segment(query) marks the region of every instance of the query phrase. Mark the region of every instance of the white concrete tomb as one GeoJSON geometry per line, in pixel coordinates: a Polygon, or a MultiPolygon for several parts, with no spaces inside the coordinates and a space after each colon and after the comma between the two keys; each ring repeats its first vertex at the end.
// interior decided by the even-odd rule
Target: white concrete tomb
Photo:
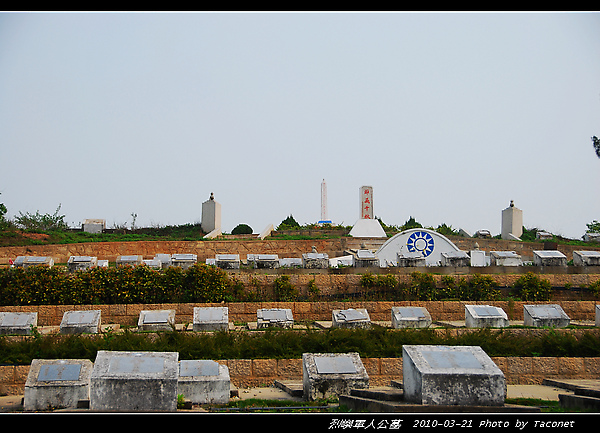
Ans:
{"type": "Polygon", "coordinates": [[[167,310],[141,310],[138,320],[138,329],[142,331],[169,331],[175,329],[175,310],[167,310]]]}
{"type": "Polygon", "coordinates": [[[37,327],[38,312],[0,312],[0,335],[30,335],[32,332],[32,328],[37,327]]]}
{"type": "Polygon", "coordinates": [[[60,334],[98,333],[101,320],[101,310],[84,310],[82,311],[66,311],[63,315],[60,325],[60,334]]]}
{"type": "Polygon", "coordinates": [[[371,325],[370,317],[366,309],[363,308],[355,309],[350,308],[343,310],[334,309],[332,312],[332,326],[342,328],[359,328],[368,329],[371,325]]]}
{"type": "Polygon", "coordinates": [[[193,314],[193,331],[207,331],[228,330],[229,325],[228,312],[228,307],[194,307],[193,314]]]}

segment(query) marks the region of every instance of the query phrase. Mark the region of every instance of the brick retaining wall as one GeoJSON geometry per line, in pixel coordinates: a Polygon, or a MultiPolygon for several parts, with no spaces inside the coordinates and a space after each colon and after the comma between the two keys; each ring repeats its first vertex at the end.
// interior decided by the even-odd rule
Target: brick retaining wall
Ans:
{"type": "MultiPolygon", "coordinates": [[[[508,384],[541,384],[543,379],[600,379],[600,357],[587,358],[561,357],[493,357],[491,358],[502,371],[508,384]]],[[[238,359],[234,360],[216,360],[228,366],[232,384],[240,388],[272,385],[275,380],[287,380],[302,381],[302,359],[238,359]]],[[[389,385],[392,380],[402,381],[402,358],[361,358],[369,376],[371,386],[382,386],[389,385]]],[[[0,396],[7,395],[22,395],[29,370],[29,365],[9,365],[0,367],[0,396]]]]}

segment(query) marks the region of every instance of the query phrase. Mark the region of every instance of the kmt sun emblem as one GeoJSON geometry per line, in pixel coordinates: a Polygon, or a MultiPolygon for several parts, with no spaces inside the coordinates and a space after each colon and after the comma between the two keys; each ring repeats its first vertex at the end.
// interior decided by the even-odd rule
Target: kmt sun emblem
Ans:
{"type": "Polygon", "coordinates": [[[421,252],[423,255],[423,257],[427,257],[433,252],[434,246],[434,239],[428,232],[418,231],[411,234],[408,239],[407,244],[409,252],[421,252]]]}

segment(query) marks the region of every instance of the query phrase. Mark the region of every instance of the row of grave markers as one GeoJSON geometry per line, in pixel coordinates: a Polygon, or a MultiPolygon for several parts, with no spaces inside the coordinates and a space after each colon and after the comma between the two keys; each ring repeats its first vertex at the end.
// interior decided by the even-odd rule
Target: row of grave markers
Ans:
{"type": "MultiPolygon", "coordinates": [[[[178,394],[194,404],[227,404],[230,398],[231,381],[228,367],[211,360],[179,360],[179,352],[133,352],[100,350],[93,363],[87,359],[34,359],[31,364],[24,390],[23,407],[25,411],[36,411],[51,408],[68,408],[83,407],[86,400],[90,411],[103,412],[119,412],[176,411],[178,394]]],[[[433,405],[482,406],[503,406],[506,398],[506,381],[503,373],[479,346],[404,345],[402,349],[403,368],[403,398],[407,403],[433,405]]],[[[369,389],[369,377],[358,352],[344,353],[302,353],[302,383],[304,400],[349,395],[351,389],[369,389]]]]}
{"type": "MultiPolygon", "coordinates": [[[[340,266],[359,267],[380,267],[380,262],[375,253],[366,249],[359,249],[356,254],[331,258],[325,253],[313,252],[302,254],[302,258],[281,258],[276,254],[247,254],[247,266],[258,269],[294,268],[319,269],[336,268],[340,266]]],[[[459,251],[441,253],[440,265],[453,267],[516,266],[524,265],[522,257],[514,251],[492,251],[488,254],[481,250],[474,250],[469,252],[459,251]]],[[[164,269],[171,266],[176,266],[185,269],[197,263],[197,254],[157,254],[151,259],[145,259],[140,255],[129,255],[117,256],[116,266],[131,265],[144,265],[157,269],[164,269]]],[[[568,263],[567,256],[558,250],[534,250],[532,264],[536,266],[559,267],[566,267],[568,263]]],[[[108,260],[100,260],[93,256],[70,256],[66,265],[70,271],[84,270],[96,267],[108,267],[108,260]]],[[[241,269],[240,254],[218,254],[213,258],[206,259],[205,263],[224,269],[241,269]]],[[[403,252],[397,254],[397,261],[392,265],[400,267],[423,267],[427,266],[425,257],[419,252],[403,252]]],[[[573,266],[600,266],[600,251],[573,251],[573,266]]],[[[41,265],[54,266],[54,260],[50,257],[42,256],[18,256],[13,265],[22,268],[41,265]]]]}
{"type": "MultiPolygon", "coordinates": [[[[524,325],[534,327],[565,327],[570,325],[570,318],[558,304],[542,304],[538,305],[524,305],[524,325]]],[[[465,325],[470,328],[493,327],[498,328],[510,326],[507,315],[502,308],[488,305],[465,305],[465,325]]],[[[101,318],[101,310],[86,310],[82,311],[65,311],[60,326],[60,332],[64,334],[91,333],[99,333],[101,318]]],[[[229,329],[228,307],[194,307],[192,331],[213,331],[229,329]]],[[[425,307],[391,307],[391,321],[394,329],[430,327],[433,319],[425,307]]],[[[25,335],[31,334],[33,328],[37,326],[37,312],[0,312],[0,334],[25,335]]],[[[175,310],[142,310],[138,320],[138,329],[142,331],[167,331],[175,329],[175,310]]],[[[367,310],[363,308],[355,309],[332,310],[332,326],[344,328],[370,328],[371,321],[367,310]]],[[[257,330],[271,327],[292,328],[295,323],[291,309],[279,308],[257,310],[257,330]]],[[[596,305],[595,316],[595,325],[600,327],[600,305],[596,305]]]]}

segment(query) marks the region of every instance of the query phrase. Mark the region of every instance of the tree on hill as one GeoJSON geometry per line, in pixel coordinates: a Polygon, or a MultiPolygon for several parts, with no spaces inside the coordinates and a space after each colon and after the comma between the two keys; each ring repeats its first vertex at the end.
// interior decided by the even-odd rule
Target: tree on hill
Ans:
{"type": "Polygon", "coordinates": [[[232,234],[235,235],[248,234],[252,234],[253,230],[249,225],[245,224],[239,224],[232,230],[232,234]]]}
{"type": "Polygon", "coordinates": [[[595,149],[596,154],[600,159],[600,140],[598,137],[594,136],[592,137],[591,137],[593,144],[594,149],[595,149]]]}
{"type": "Polygon", "coordinates": [[[287,218],[283,220],[277,228],[277,230],[289,230],[296,229],[301,227],[299,223],[295,220],[293,216],[290,214],[287,218]]]}

